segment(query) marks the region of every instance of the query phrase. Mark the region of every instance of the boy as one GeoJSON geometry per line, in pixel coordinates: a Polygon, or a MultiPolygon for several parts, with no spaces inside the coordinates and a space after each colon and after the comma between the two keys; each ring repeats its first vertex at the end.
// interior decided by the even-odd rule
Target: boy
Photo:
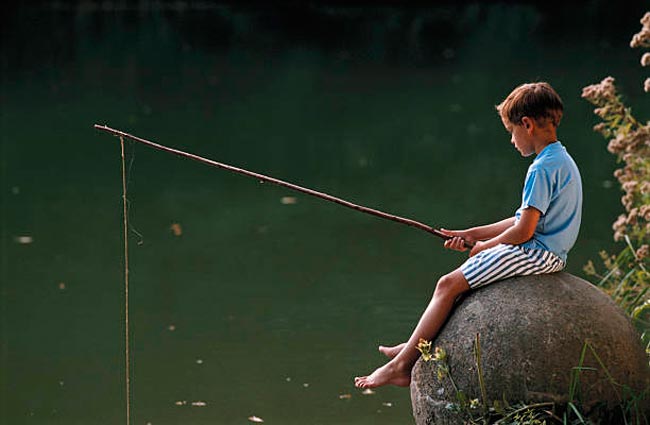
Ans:
{"type": "Polygon", "coordinates": [[[563,105],[559,96],[547,82],[524,84],[514,89],[502,103],[496,108],[506,129],[511,135],[511,142],[522,156],[538,155],[528,169],[523,189],[521,205],[514,216],[495,223],[459,231],[441,230],[451,238],[444,243],[446,248],[461,251],[468,250],[464,242],[474,243],[467,260],[457,269],[439,279],[432,298],[407,343],[392,347],[379,346],[379,351],[392,359],[368,376],[354,378],[358,388],[370,388],[386,385],[409,386],[411,377],[411,371],[419,355],[416,346],[420,338],[432,340],[440,330],[459,295],[467,291],[513,276],[558,272],[564,268],[568,253],[577,238],[581,220],[582,192],[580,175],[576,164],[555,136],[563,113],[563,105]]]}

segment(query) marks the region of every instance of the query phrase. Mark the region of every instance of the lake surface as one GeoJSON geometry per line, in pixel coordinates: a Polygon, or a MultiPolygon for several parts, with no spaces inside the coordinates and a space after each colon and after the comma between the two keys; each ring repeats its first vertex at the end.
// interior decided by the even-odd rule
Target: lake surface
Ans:
{"type": "MultiPolygon", "coordinates": [[[[518,83],[540,79],[550,81],[564,98],[566,111],[559,135],[582,169],[585,194],[584,221],[579,241],[569,256],[568,271],[581,276],[584,263],[612,245],[610,225],[621,211],[619,191],[611,176],[616,164],[599,135],[590,129],[597,121],[580,95],[582,87],[611,74],[621,82],[628,100],[642,118],[650,109],[641,94],[640,54],[626,47],[642,13],[633,13],[631,28],[605,30],[595,20],[577,28],[564,23],[551,32],[546,12],[533,5],[443,6],[419,9],[309,7],[298,11],[168,3],[131,9],[107,2],[33,9],[16,6],[4,20],[1,88],[2,338],[0,419],[7,424],[124,424],[124,296],[120,140],[92,128],[94,123],[105,124],[156,142],[326,192],[351,201],[436,226],[459,228],[499,220],[515,212],[529,159],[519,157],[493,108],[518,83]]],[[[438,277],[460,264],[466,255],[444,250],[440,241],[424,232],[127,142],[129,216],[132,424],[246,424],[253,415],[271,424],[412,424],[408,389],[382,388],[367,396],[353,387],[353,377],[373,370],[384,362],[375,347],[405,340],[428,301],[438,277]]]]}

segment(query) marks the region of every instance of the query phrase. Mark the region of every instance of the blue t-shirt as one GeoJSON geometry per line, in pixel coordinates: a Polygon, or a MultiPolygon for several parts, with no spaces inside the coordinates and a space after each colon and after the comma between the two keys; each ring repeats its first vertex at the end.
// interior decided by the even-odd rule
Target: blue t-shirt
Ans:
{"type": "Polygon", "coordinates": [[[582,203],[582,187],[580,173],[575,163],[562,144],[558,141],[547,145],[537,156],[528,169],[522,195],[522,203],[515,215],[518,222],[524,208],[533,207],[540,211],[541,215],[532,238],[520,246],[529,248],[542,249],[552,252],[566,262],[568,253],[576,241],[581,221],[582,203]]]}

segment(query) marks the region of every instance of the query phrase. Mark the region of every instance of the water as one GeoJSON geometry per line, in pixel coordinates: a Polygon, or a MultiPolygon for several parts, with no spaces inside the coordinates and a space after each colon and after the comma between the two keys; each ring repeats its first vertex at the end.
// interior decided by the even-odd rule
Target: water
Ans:
{"type": "MultiPolygon", "coordinates": [[[[455,228],[499,220],[515,210],[528,160],[518,157],[492,108],[520,81],[548,79],[564,97],[567,112],[559,134],[581,167],[585,189],[584,222],[580,239],[570,256],[568,270],[579,275],[585,262],[612,245],[610,225],[621,209],[617,187],[608,188],[615,162],[591,127],[596,121],[589,106],[579,98],[581,88],[611,73],[619,79],[640,116],[649,109],[641,100],[638,54],[625,47],[636,26],[608,33],[594,27],[564,28],[575,36],[561,42],[544,25],[545,11],[534,6],[464,6],[416,10],[315,8],[301,28],[295,15],[222,6],[196,11],[166,7],[103,11],[88,4],[79,8],[15,9],[3,31],[2,118],[2,423],[21,424],[124,424],[123,274],[119,140],[92,129],[93,123],[107,124],[157,142],[327,192],[352,201],[434,225],[455,228]],[[326,36],[329,26],[313,24],[330,20],[337,35],[326,36]]],[[[464,255],[443,250],[439,240],[422,232],[134,144],[126,144],[129,167],[133,424],[244,424],[254,415],[272,424],[379,424],[412,423],[408,390],[384,387],[367,396],[352,387],[352,378],[384,363],[375,346],[401,342],[410,332],[432,292],[437,277],[461,263],[464,255]]]]}

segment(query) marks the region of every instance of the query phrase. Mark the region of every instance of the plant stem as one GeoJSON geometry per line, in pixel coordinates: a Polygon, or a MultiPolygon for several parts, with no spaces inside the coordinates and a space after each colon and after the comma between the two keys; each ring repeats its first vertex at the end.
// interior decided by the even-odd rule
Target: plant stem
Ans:
{"type": "Polygon", "coordinates": [[[487,397],[487,392],[485,383],[483,375],[483,371],[481,363],[481,355],[480,334],[477,332],[475,342],[475,357],[477,368],[478,377],[482,400],[484,414],[488,412],[487,397]]]}
{"type": "Polygon", "coordinates": [[[502,423],[515,415],[524,411],[529,410],[545,407],[550,407],[554,406],[554,402],[544,402],[528,405],[513,411],[507,415],[495,422],[494,425],[497,425],[502,423]]]}

